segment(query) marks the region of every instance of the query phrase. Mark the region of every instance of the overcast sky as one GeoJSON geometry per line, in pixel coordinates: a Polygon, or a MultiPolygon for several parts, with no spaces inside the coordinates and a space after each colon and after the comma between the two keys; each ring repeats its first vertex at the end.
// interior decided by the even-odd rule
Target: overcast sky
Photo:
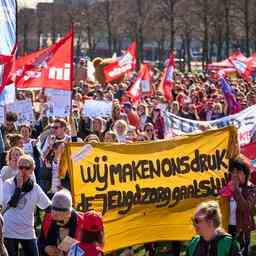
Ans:
{"type": "Polygon", "coordinates": [[[37,3],[40,2],[52,2],[52,0],[17,0],[18,4],[18,7],[26,7],[35,8],[37,3]]]}

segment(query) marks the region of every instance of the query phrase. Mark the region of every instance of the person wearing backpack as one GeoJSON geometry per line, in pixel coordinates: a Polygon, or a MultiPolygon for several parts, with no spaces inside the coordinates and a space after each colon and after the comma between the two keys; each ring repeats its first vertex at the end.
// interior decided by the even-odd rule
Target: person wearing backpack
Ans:
{"type": "Polygon", "coordinates": [[[190,242],[187,247],[186,252],[186,256],[241,256],[240,246],[238,242],[232,238],[232,236],[224,231],[221,226],[221,214],[219,206],[217,202],[212,201],[201,203],[197,208],[192,220],[195,230],[197,234],[190,242]]]}

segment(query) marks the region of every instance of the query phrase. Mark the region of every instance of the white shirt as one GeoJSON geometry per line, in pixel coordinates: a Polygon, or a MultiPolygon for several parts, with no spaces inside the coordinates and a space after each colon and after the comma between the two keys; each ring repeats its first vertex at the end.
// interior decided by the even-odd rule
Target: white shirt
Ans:
{"type": "Polygon", "coordinates": [[[28,139],[30,140],[26,143],[23,143],[23,149],[26,154],[28,154],[33,157],[33,142],[34,140],[32,139],[28,139]]]}
{"type": "Polygon", "coordinates": [[[229,213],[230,211],[229,218],[229,225],[235,225],[235,227],[237,223],[236,222],[236,214],[237,204],[234,198],[232,197],[231,196],[229,203],[230,210],[229,213]]]}
{"type": "Polygon", "coordinates": [[[61,187],[61,182],[59,176],[59,161],[57,162],[53,161],[52,166],[52,176],[51,191],[52,193],[56,193],[59,189],[60,185],[61,187]]]}
{"type": "MultiPolygon", "coordinates": [[[[34,183],[34,187],[30,192],[26,193],[24,197],[21,198],[16,208],[11,208],[7,210],[4,214],[4,222],[3,233],[5,238],[24,239],[22,240],[35,239],[36,237],[34,226],[34,212],[37,205],[41,209],[45,209],[51,205],[51,201],[46,195],[38,184],[34,183]]],[[[3,185],[3,203],[5,209],[9,201],[15,190],[14,177],[5,181],[3,185]]]]}

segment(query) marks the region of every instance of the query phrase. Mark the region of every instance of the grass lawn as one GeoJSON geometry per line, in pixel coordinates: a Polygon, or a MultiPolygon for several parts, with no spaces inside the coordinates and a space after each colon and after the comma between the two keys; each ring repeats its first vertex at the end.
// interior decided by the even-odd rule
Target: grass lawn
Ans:
{"type": "Polygon", "coordinates": [[[252,256],[256,255],[256,231],[254,231],[253,233],[252,231],[251,242],[251,256],[252,256]]]}

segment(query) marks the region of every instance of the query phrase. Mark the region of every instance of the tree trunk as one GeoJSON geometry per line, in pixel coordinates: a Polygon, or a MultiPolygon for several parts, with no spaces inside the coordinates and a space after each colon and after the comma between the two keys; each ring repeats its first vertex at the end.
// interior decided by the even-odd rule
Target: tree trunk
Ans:
{"type": "Polygon", "coordinates": [[[28,47],[28,39],[27,35],[28,31],[28,25],[29,24],[25,23],[23,29],[23,54],[27,53],[28,47]]]}
{"type": "Polygon", "coordinates": [[[217,61],[221,61],[222,59],[222,55],[223,43],[222,36],[221,25],[218,29],[217,36],[217,61]]]}
{"type": "Polygon", "coordinates": [[[187,33],[186,36],[186,51],[187,59],[186,57],[187,68],[188,72],[191,72],[192,68],[191,70],[191,38],[190,33],[187,33]]]}
{"type": "Polygon", "coordinates": [[[204,29],[203,38],[203,59],[202,64],[204,70],[206,66],[209,62],[209,29],[208,12],[208,0],[204,0],[203,3],[203,25],[204,29]]]}
{"type": "Polygon", "coordinates": [[[225,12],[224,17],[226,26],[224,27],[226,28],[225,33],[225,56],[226,58],[229,57],[230,49],[230,11],[229,13],[230,0],[224,0],[224,7],[225,5],[224,10],[225,12]]]}
{"type": "Polygon", "coordinates": [[[244,16],[245,32],[246,37],[245,40],[245,49],[247,57],[251,56],[250,55],[250,30],[249,13],[249,0],[244,0],[244,16]]]}
{"type": "Polygon", "coordinates": [[[211,41],[210,39],[210,43],[209,56],[209,62],[212,62],[212,60],[214,52],[214,39],[212,39],[211,41]]]}
{"type": "Polygon", "coordinates": [[[144,43],[143,30],[142,22],[141,20],[143,16],[142,8],[142,0],[138,0],[136,1],[137,7],[138,21],[137,25],[138,23],[136,34],[137,39],[138,43],[138,64],[140,64],[143,60],[143,47],[144,43]]]}
{"type": "Polygon", "coordinates": [[[105,1],[106,7],[106,21],[108,37],[108,46],[109,56],[113,55],[112,54],[112,44],[113,38],[112,40],[112,35],[111,20],[110,21],[111,17],[111,12],[110,7],[111,9],[110,2],[111,1],[107,0],[105,1]]]}
{"type": "Polygon", "coordinates": [[[40,17],[37,24],[37,50],[40,49],[41,45],[40,46],[41,41],[40,43],[40,39],[42,32],[42,21],[40,17]]]}
{"type": "Polygon", "coordinates": [[[170,48],[173,52],[174,48],[174,40],[175,34],[174,21],[174,17],[175,13],[174,15],[175,0],[169,0],[170,10],[169,24],[170,30],[170,48]]]}

